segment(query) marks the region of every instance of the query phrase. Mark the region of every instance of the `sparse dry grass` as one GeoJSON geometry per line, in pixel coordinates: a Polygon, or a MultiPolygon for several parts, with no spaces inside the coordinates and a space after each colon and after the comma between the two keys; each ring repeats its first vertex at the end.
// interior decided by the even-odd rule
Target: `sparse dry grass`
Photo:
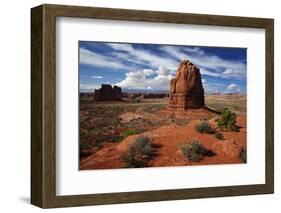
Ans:
{"type": "MultiPolygon", "coordinates": [[[[185,118],[171,117],[170,118],[164,117],[160,114],[151,118],[145,118],[135,119],[125,123],[120,122],[119,116],[123,113],[130,112],[136,113],[137,112],[141,112],[150,115],[155,115],[160,111],[166,108],[168,103],[168,98],[143,99],[141,102],[122,102],[118,101],[104,102],[94,102],[88,98],[89,99],[80,99],[80,145],[81,143],[80,150],[96,148],[97,149],[101,149],[104,143],[118,143],[128,136],[141,133],[150,130],[156,129],[162,126],[174,124],[182,126],[186,125],[190,120],[185,118]]],[[[206,105],[213,108],[220,109],[227,107],[238,114],[246,112],[246,97],[239,95],[206,95],[205,99],[206,105]]]]}
{"type": "Polygon", "coordinates": [[[216,154],[212,151],[205,148],[198,139],[194,139],[189,143],[184,143],[179,145],[179,147],[185,157],[191,162],[198,162],[202,160],[204,158],[202,157],[208,156],[210,157],[215,155],[216,154]]]}
{"type": "Polygon", "coordinates": [[[213,108],[217,110],[221,111],[225,108],[228,108],[236,113],[246,113],[246,106],[247,102],[246,97],[245,95],[235,94],[229,95],[205,95],[205,103],[207,107],[213,108]]]}
{"type": "Polygon", "coordinates": [[[147,167],[149,162],[153,157],[154,152],[155,154],[155,149],[152,144],[152,140],[148,137],[140,137],[136,139],[133,144],[131,144],[128,150],[121,156],[121,160],[126,164],[126,167],[132,168],[136,168],[147,167]]]}

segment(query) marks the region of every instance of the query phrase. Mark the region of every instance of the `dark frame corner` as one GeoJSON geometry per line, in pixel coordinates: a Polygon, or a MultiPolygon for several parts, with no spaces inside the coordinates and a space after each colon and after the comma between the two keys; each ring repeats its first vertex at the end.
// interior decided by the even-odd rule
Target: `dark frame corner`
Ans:
{"type": "Polygon", "coordinates": [[[102,8],[84,7],[57,5],[46,5],[46,4],[31,9],[31,119],[31,203],[39,207],[45,208],[75,206],[106,204],[140,202],[184,199],[260,194],[274,193],[274,19],[239,17],[177,13],[133,10],[102,8]],[[67,17],[138,21],[171,23],[237,27],[260,28],[265,29],[266,33],[266,135],[266,169],[266,183],[257,185],[234,186],[187,189],[178,189],[154,191],[132,192],[99,194],[83,195],[56,196],[56,155],[55,148],[56,142],[55,138],[56,132],[55,124],[56,114],[55,76],[56,71],[55,66],[56,61],[55,54],[55,33],[56,17],[60,16],[67,17]]]}

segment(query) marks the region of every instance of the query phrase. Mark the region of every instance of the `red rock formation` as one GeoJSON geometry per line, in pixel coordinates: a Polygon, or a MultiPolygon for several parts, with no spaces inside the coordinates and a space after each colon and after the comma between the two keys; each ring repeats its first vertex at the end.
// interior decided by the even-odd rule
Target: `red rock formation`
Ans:
{"type": "Polygon", "coordinates": [[[169,107],[176,109],[196,109],[204,107],[204,90],[202,84],[200,71],[198,67],[197,67],[188,60],[183,60],[180,64],[177,70],[175,78],[171,79],[170,83],[169,102],[169,107]]]}
{"type": "Polygon", "coordinates": [[[121,100],[123,96],[122,92],[121,87],[115,86],[112,88],[112,86],[108,84],[102,84],[101,88],[95,90],[95,100],[98,101],[108,101],[117,100],[121,100]]]}

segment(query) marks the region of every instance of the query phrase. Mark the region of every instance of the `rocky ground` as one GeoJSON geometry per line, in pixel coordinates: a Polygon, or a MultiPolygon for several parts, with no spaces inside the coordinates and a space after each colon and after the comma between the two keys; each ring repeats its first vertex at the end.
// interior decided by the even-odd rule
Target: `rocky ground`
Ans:
{"type": "Polygon", "coordinates": [[[203,134],[199,133],[195,130],[195,126],[202,121],[208,121],[215,130],[217,124],[216,119],[220,116],[205,109],[176,112],[167,109],[167,98],[155,99],[145,99],[140,102],[104,102],[97,104],[90,102],[81,102],[80,107],[80,169],[102,169],[125,168],[127,166],[122,159],[122,155],[127,152],[130,146],[139,137],[146,136],[150,138],[155,149],[155,154],[153,158],[149,160],[148,166],[152,167],[217,164],[241,163],[240,153],[242,148],[246,148],[246,100],[245,96],[237,95],[217,95],[213,96],[206,96],[206,105],[213,108],[216,107],[218,102],[220,106],[226,106],[237,113],[237,124],[240,128],[238,132],[222,132],[224,139],[220,140],[216,138],[211,134],[203,134]],[[183,144],[191,142],[194,139],[198,139],[205,148],[212,151],[215,154],[211,156],[205,156],[200,161],[196,162],[189,161],[183,154],[179,147],[183,144]]]}

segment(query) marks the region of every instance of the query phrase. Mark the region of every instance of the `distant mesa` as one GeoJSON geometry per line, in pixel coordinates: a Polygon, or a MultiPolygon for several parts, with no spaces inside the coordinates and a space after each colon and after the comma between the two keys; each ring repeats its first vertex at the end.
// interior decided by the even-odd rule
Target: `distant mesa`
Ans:
{"type": "Polygon", "coordinates": [[[160,98],[164,98],[168,97],[168,93],[141,93],[143,92],[136,93],[132,93],[128,92],[130,93],[126,92],[128,93],[123,93],[123,97],[128,98],[138,98],[138,97],[142,99],[147,99],[160,98]]]}
{"type": "Polygon", "coordinates": [[[203,108],[205,103],[204,102],[204,91],[202,83],[201,76],[199,68],[189,61],[185,60],[180,63],[176,73],[176,78],[171,79],[170,83],[169,100],[169,108],[186,110],[187,109],[196,109],[203,108]]]}
{"type": "Polygon", "coordinates": [[[147,99],[156,98],[164,98],[168,96],[166,93],[158,93],[160,94],[154,93],[145,93],[144,95],[143,93],[143,98],[147,99]]]}
{"type": "Polygon", "coordinates": [[[121,87],[115,86],[112,87],[110,84],[102,84],[100,89],[96,89],[95,92],[95,101],[112,101],[121,100],[123,96],[123,95],[121,87]]]}

